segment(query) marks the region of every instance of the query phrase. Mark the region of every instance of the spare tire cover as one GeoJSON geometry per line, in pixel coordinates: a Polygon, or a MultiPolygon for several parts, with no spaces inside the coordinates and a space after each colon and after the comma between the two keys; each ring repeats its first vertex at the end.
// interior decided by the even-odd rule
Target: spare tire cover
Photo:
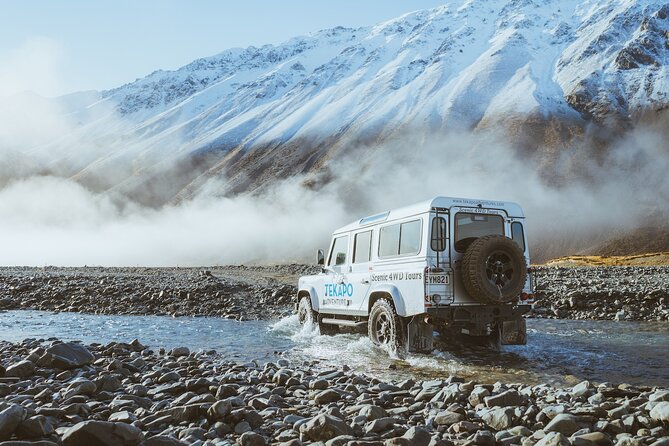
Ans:
{"type": "Polygon", "coordinates": [[[467,292],[475,299],[483,303],[491,303],[495,304],[508,303],[517,300],[525,285],[527,274],[527,267],[523,252],[516,242],[502,235],[488,235],[476,239],[467,249],[462,259],[462,281],[467,292]]]}

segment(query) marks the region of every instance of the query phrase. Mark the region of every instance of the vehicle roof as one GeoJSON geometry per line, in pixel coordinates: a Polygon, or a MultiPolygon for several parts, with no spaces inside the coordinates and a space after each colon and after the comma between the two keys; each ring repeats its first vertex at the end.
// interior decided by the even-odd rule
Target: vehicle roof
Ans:
{"type": "Polygon", "coordinates": [[[475,208],[479,206],[486,208],[502,209],[506,211],[509,217],[516,218],[524,218],[524,214],[522,208],[516,202],[462,198],[438,196],[430,200],[424,201],[411,205],[372,215],[355,221],[334,231],[336,233],[346,232],[375,223],[381,223],[427,212],[434,208],[470,207],[475,208]],[[363,223],[363,220],[370,220],[369,223],[363,223]],[[373,218],[379,216],[378,220],[373,218]]]}

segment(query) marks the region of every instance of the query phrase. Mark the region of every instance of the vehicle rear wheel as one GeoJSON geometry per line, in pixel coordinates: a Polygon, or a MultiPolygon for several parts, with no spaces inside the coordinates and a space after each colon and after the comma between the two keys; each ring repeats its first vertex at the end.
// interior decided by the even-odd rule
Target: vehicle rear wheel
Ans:
{"type": "Polygon", "coordinates": [[[404,325],[402,319],[397,315],[393,306],[387,299],[379,299],[374,304],[370,312],[368,323],[368,335],[372,342],[378,345],[388,347],[392,353],[397,354],[400,358],[406,354],[405,348],[406,346],[404,325]]]}
{"type": "Polygon", "coordinates": [[[299,301],[297,315],[298,313],[298,319],[301,325],[311,325],[315,323],[316,319],[316,315],[312,308],[311,300],[309,296],[302,296],[299,301]]]}
{"type": "Polygon", "coordinates": [[[463,284],[468,293],[474,298],[483,303],[502,304],[511,302],[517,299],[524,287],[527,275],[527,267],[523,252],[516,242],[502,235],[487,235],[479,238],[472,242],[462,258],[462,266],[461,271],[463,284]]]}

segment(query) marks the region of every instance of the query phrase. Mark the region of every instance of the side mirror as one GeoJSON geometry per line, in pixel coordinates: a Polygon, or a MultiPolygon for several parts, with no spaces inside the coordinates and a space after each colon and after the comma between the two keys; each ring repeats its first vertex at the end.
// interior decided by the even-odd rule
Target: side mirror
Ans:
{"type": "Polygon", "coordinates": [[[322,249],[318,249],[317,254],[317,264],[320,265],[324,265],[324,252],[322,249]]]}

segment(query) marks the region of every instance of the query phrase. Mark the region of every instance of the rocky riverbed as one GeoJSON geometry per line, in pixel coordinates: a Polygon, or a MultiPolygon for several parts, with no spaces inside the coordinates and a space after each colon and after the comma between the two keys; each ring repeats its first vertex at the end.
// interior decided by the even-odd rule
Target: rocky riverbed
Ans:
{"type": "Polygon", "coordinates": [[[569,318],[574,319],[594,319],[648,321],[669,321],[669,267],[607,266],[603,267],[536,267],[536,281],[537,301],[532,315],[536,317],[569,318]]]}
{"type": "Polygon", "coordinates": [[[275,319],[291,312],[297,278],[315,268],[304,265],[283,265],[270,267],[255,267],[237,266],[206,268],[103,268],[99,267],[67,268],[48,267],[42,268],[0,268],[0,310],[33,309],[48,311],[125,315],[218,316],[237,320],[260,319],[275,319]]]}
{"type": "MultiPolygon", "coordinates": [[[[292,312],[297,281],[300,275],[318,273],[318,267],[294,264],[271,266],[235,266],[204,268],[59,268],[55,267],[35,268],[0,268],[0,310],[33,309],[49,311],[129,315],[216,316],[239,320],[276,319],[292,312]]],[[[612,266],[608,267],[536,267],[537,303],[531,316],[536,317],[649,321],[669,321],[669,267],[633,267],[612,266]]]]}
{"type": "Polygon", "coordinates": [[[350,371],[347,367],[325,369],[312,362],[293,363],[279,357],[275,362],[234,364],[212,351],[192,352],[183,346],[167,352],[150,350],[138,342],[83,345],[79,344],[28,340],[21,343],[0,342],[0,446],[33,444],[42,446],[67,445],[257,445],[272,444],[379,445],[479,445],[600,446],[614,444],[624,446],[669,446],[669,389],[621,384],[582,382],[570,388],[505,383],[479,384],[452,377],[428,381],[387,382],[350,371]]]}

